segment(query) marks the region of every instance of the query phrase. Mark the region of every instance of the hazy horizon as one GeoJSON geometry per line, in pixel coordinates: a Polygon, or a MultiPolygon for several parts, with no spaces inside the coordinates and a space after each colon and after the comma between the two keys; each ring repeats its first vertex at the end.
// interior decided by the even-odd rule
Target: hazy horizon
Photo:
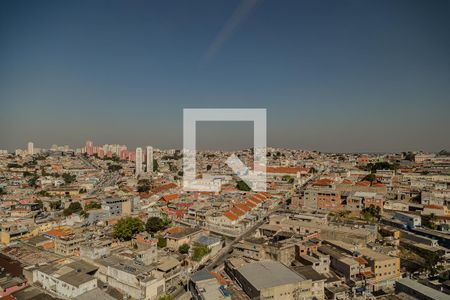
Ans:
{"type": "MultiPolygon", "coordinates": [[[[450,1],[389,0],[373,1],[234,1],[79,1],[45,1],[2,1],[0,9],[0,149],[25,148],[28,141],[33,141],[36,147],[65,144],[81,147],[88,138],[98,145],[108,143],[126,144],[132,149],[137,146],[152,145],[162,149],[182,147],[182,122],[183,108],[267,108],[267,146],[341,153],[358,152],[378,152],[387,153],[420,150],[434,152],[450,148],[450,17],[450,1]]],[[[247,124],[209,124],[197,129],[199,148],[238,149],[247,147],[252,140],[252,128],[247,124]]]]}

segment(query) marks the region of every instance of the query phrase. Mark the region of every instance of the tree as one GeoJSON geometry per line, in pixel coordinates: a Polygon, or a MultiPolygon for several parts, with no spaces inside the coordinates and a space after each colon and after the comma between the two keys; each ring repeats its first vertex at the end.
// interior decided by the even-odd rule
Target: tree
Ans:
{"type": "Polygon", "coordinates": [[[138,182],[137,191],[141,193],[145,193],[149,191],[150,189],[150,181],[147,179],[140,179],[138,182]]]}
{"type": "Polygon", "coordinates": [[[188,244],[184,244],[180,246],[178,250],[180,254],[185,254],[189,253],[190,246],[188,244]]]}
{"type": "Polygon", "coordinates": [[[120,240],[125,241],[131,240],[137,232],[138,233],[144,231],[144,225],[142,221],[140,219],[131,217],[126,217],[121,219],[116,223],[114,227],[113,232],[114,237],[120,240]]]}
{"type": "Polygon", "coordinates": [[[147,220],[146,225],[146,231],[150,233],[155,233],[165,228],[165,227],[164,223],[162,219],[158,217],[151,217],[147,220]]]}
{"type": "Polygon", "coordinates": [[[22,168],[23,166],[19,164],[15,163],[8,163],[7,166],[7,168],[22,168]]]}
{"type": "Polygon", "coordinates": [[[165,294],[161,296],[157,299],[160,300],[173,300],[173,297],[168,294],[165,294]]]}
{"type": "Polygon", "coordinates": [[[211,170],[212,166],[211,165],[207,165],[206,169],[207,171],[211,170]]]}
{"type": "Polygon", "coordinates": [[[8,193],[3,189],[5,188],[0,188],[0,195],[5,195],[8,193]]]}
{"type": "Polygon", "coordinates": [[[252,189],[243,181],[241,180],[237,182],[236,188],[242,191],[249,191],[252,189]]]}
{"type": "Polygon", "coordinates": [[[209,253],[210,253],[210,249],[205,245],[202,245],[198,244],[194,247],[193,252],[192,259],[195,261],[200,261],[203,257],[209,253]]]}
{"type": "Polygon", "coordinates": [[[434,214],[433,213],[429,215],[424,215],[420,218],[422,218],[422,225],[425,227],[427,227],[434,230],[437,229],[437,225],[435,224],[436,218],[434,214]]]}
{"type": "Polygon", "coordinates": [[[28,185],[31,187],[36,187],[36,183],[38,179],[38,176],[37,175],[33,175],[31,178],[31,179],[28,180],[28,185]]]}
{"type": "Polygon", "coordinates": [[[160,248],[165,248],[167,245],[167,240],[164,238],[160,236],[158,238],[157,247],[160,248]]]}
{"type": "Polygon", "coordinates": [[[367,175],[363,178],[363,181],[367,181],[372,182],[377,181],[376,175],[373,173],[371,173],[367,175]]]}
{"type": "Polygon", "coordinates": [[[344,219],[348,217],[351,213],[351,211],[345,210],[341,211],[339,211],[336,215],[337,218],[339,219],[344,218],[344,219]]]}
{"type": "Polygon", "coordinates": [[[364,219],[369,220],[375,219],[379,220],[381,217],[381,208],[378,206],[370,205],[370,207],[366,208],[364,208],[361,212],[363,216],[364,219]]]}
{"type": "Polygon", "coordinates": [[[61,206],[61,200],[59,200],[55,201],[50,202],[50,204],[49,205],[52,210],[56,210],[60,208],[61,206]]]}
{"type": "Polygon", "coordinates": [[[282,178],[283,181],[288,181],[292,178],[288,175],[284,175],[282,178]]]}
{"type": "Polygon", "coordinates": [[[101,204],[99,202],[95,202],[96,201],[92,202],[88,203],[90,204],[85,205],[85,209],[86,211],[94,209],[99,209],[101,208],[101,204]]]}
{"type": "Polygon", "coordinates": [[[121,166],[117,164],[111,164],[109,165],[108,166],[108,170],[112,172],[117,172],[122,169],[122,166],[121,166]]]}
{"type": "Polygon", "coordinates": [[[44,209],[43,208],[43,204],[42,200],[35,200],[34,203],[37,204],[38,204],[40,210],[44,209]]]}
{"type": "Polygon", "coordinates": [[[36,195],[44,197],[50,197],[51,195],[47,192],[49,191],[43,190],[40,191],[36,193],[38,194],[36,195]]]}
{"type": "Polygon", "coordinates": [[[63,213],[65,217],[66,216],[69,216],[73,214],[74,213],[78,213],[82,211],[83,210],[81,204],[78,202],[73,202],[71,203],[70,203],[69,207],[65,209],[63,213]]]}
{"type": "Polygon", "coordinates": [[[65,184],[69,184],[75,181],[76,179],[76,175],[72,175],[68,173],[63,173],[62,175],[63,181],[64,179],[65,184]]]}

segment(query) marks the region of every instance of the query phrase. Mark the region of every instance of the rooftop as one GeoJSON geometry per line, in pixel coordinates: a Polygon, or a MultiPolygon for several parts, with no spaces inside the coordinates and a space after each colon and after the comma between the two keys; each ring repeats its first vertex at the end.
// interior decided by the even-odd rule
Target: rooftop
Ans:
{"type": "Polygon", "coordinates": [[[263,261],[259,262],[251,263],[238,268],[237,270],[246,280],[258,290],[284,285],[301,282],[307,279],[306,278],[296,273],[282,264],[278,262],[274,261],[263,261]]]}

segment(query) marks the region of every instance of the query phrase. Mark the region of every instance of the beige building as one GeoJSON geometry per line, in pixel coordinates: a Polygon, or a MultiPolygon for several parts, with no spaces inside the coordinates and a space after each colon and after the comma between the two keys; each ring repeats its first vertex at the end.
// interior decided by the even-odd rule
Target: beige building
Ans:
{"type": "Polygon", "coordinates": [[[178,250],[179,247],[184,244],[189,244],[194,240],[195,240],[199,237],[204,233],[202,229],[198,228],[186,228],[184,231],[176,233],[169,235],[166,237],[167,243],[167,247],[174,250],[178,250]]]}
{"type": "Polygon", "coordinates": [[[374,288],[377,289],[381,288],[385,286],[392,286],[396,280],[400,279],[400,258],[396,257],[392,257],[375,251],[367,248],[363,248],[358,250],[368,262],[372,269],[372,271],[375,276],[374,280],[375,286],[374,288]]]}
{"type": "Polygon", "coordinates": [[[248,296],[252,299],[256,299],[287,300],[291,299],[300,300],[312,299],[312,281],[296,273],[281,263],[273,261],[262,261],[258,262],[246,264],[235,270],[235,277],[239,284],[248,296]]]}

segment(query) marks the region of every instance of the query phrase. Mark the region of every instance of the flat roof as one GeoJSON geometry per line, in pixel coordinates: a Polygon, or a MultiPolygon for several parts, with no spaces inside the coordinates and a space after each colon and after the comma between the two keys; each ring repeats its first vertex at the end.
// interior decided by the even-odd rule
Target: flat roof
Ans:
{"type": "Polygon", "coordinates": [[[417,291],[422,294],[432,299],[439,300],[450,300],[450,295],[445,294],[434,289],[424,285],[414,280],[407,278],[403,278],[397,281],[397,283],[398,283],[416,291],[417,291]]]}
{"type": "Polygon", "coordinates": [[[258,262],[247,264],[237,269],[238,272],[254,287],[258,290],[265,288],[269,288],[287,284],[298,283],[306,280],[306,278],[296,273],[287,267],[280,263],[275,261],[262,261],[258,262]]]}

